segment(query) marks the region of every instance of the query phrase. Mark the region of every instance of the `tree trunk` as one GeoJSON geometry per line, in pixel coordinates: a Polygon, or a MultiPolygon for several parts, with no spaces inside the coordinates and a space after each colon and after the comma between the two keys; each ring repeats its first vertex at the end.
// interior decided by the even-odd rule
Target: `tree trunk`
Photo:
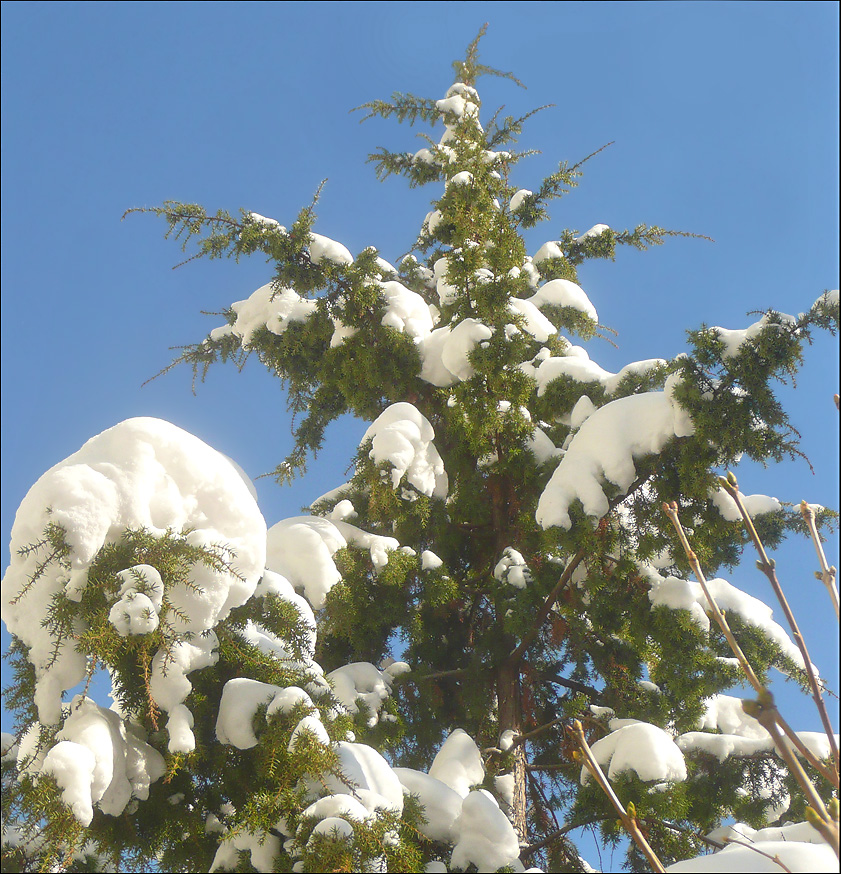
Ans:
{"type": "MultiPolygon", "coordinates": [[[[517,735],[522,733],[521,697],[519,663],[507,662],[501,666],[497,681],[497,695],[500,733],[510,729],[517,735]]],[[[527,831],[526,808],[527,801],[526,782],[527,777],[526,764],[526,752],[524,744],[518,744],[514,750],[515,759],[513,768],[514,782],[513,800],[511,818],[521,844],[527,844],[527,831]]]]}

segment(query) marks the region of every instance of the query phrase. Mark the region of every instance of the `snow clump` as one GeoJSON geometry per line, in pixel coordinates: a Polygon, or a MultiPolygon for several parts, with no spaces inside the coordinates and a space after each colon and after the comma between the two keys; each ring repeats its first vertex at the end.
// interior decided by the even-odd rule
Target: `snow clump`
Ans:
{"type": "Polygon", "coordinates": [[[590,415],[574,436],[565,454],[539,499],[535,518],[544,529],[555,526],[570,529],[569,507],[576,499],[580,500],[587,515],[599,519],[609,511],[609,503],[603,488],[605,479],[626,493],[637,475],[633,459],[660,452],[671,438],[691,435],[695,431],[691,419],[674,398],[674,390],[679,380],[678,373],[667,378],[665,391],[636,394],[610,402],[590,415]]]}
{"type": "Polygon", "coordinates": [[[392,487],[397,489],[403,477],[421,494],[442,499],[447,495],[448,481],[442,460],[434,444],[434,429],[427,419],[410,403],[402,402],[390,406],[372,423],[363,436],[361,444],[371,440],[369,456],[376,464],[390,464],[392,487]]]}
{"type": "MultiPolygon", "coordinates": [[[[10,541],[11,562],[2,580],[2,618],[9,630],[28,646],[36,674],[35,700],[42,723],[54,725],[61,720],[61,693],[79,683],[85,676],[86,662],[69,641],[56,641],[43,621],[54,598],[63,594],[77,601],[84,597],[88,569],[102,546],[119,541],[125,531],[144,529],[157,537],[188,530],[190,544],[213,551],[222,543],[235,555],[236,572],[194,564],[188,581],[171,586],[166,593],[172,609],[167,618],[178,634],[192,633],[197,642],[234,608],[244,603],[253,593],[265,563],[265,523],[244,479],[228,459],[194,436],[163,420],[135,417],[113,427],[88,441],[81,449],[46,472],[29,491],[18,509],[10,541]],[[66,560],[49,562],[31,586],[29,582],[44,555],[26,548],[41,541],[48,525],[61,525],[68,549],[66,560]]],[[[182,697],[169,701],[173,706],[182,702],[190,687],[185,675],[196,668],[186,653],[170,665],[165,678],[158,673],[158,691],[164,686],[187,688],[182,697]]],[[[122,610],[113,618],[127,630],[142,633],[143,611],[122,610]]],[[[156,584],[151,571],[143,571],[150,605],[140,604],[158,615],[156,584]]],[[[123,591],[124,605],[129,601],[128,587],[123,591]]]]}

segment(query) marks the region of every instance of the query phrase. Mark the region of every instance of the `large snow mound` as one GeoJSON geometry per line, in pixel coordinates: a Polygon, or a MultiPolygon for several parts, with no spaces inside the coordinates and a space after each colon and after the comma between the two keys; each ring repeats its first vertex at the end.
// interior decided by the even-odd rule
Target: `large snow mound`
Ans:
{"type": "Polygon", "coordinates": [[[672,394],[679,376],[674,374],[668,378],[664,391],[637,394],[610,402],[590,415],[577,432],[539,500],[535,518],[543,528],[557,526],[569,529],[571,525],[569,509],[575,499],[580,500],[587,515],[598,519],[606,515],[610,508],[603,486],[606,481],[618,487],[621,493],[626,493],[636,477],[635,459],[660,452],[671,438],[691,435],[694,430],[690,417],[679,405],[672,394]]]}
{"type": "Polygon", "coordinates": [[[202,634],[251,597],[265,564],[266,525],[246,482],[230,460],[191,434],[161,419],[135,418],[120,423],[88,441],[81,449],[46,472],[27,493],[17,512],[10,543],[12,560],[2,580],[2,620],[29,648],[37,679],[35,699],[43,723],[59,723],[62,692],[84,679],[85,659],[66,643],[59,644],[60,658],[52,658],[56,642],[42,623],[54,597],[62,593],[72,600],[81,600],[87,582],[87,570],[102,546],[120,539],[126,529],[145,529],[155,535],[191,530],[188,539],[193,545],[210,548],[222,545],[231,550],[232,572],[194,565],[188,584],[171,585],[166,595],[173,608],[169,620],[178,633],[202,634]],[[48,523],[60,525],[67,534],[69,572],[57,562],[50,562],[36,581],[19,597],[45,556],[43,550],[22,555],[18,551],[42,540],[48,523]]]}

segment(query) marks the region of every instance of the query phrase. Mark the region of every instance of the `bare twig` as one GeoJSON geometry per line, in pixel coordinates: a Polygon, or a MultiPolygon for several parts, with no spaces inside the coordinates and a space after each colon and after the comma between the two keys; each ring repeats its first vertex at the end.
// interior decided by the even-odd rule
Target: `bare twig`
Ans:
{"type": "Polygon", "coordinates": [[[796,757],[780,733],[777,723],[779,716],[770,693],[766,690],[765,694],[756,701],[746,702],[742,705],[745,712],[754,717],[769,733],[774,741],[777,751],[806,795],[810,805],[807,809],[807,819],[839,856],[839,832],[837,823],[833,819],[796,757]]]}
{"type": "Polygon", "coordinates": [[[757,853],[769,859],[773,862],[781,867],[783,871],[792,874],[791,869],[786,866],[779,858],[776,854],[773,856],[761,850],[756,845],[730,837],[726,838],[726,842],[740,845],[752,850],[757,853]]]}
{"type": "Polygon", "coordinates": [[[639,827],[634,809],[628,812],[622,804],[592,753],[586,741],[581,723],[577,719],[573,724],[573,733],[586,763],[586,767],[592,774],[615,808],[625,828],[646,857],[654,872],[664,874],[665,869],[660,860],[649,844],[639,827]]]}
{"type": "MultiPolygon", "coordinates": [[[[689,544],[685,531],[678,516],[676,502],[669,504],[663,504],[663,508],[674,526],[692,568],[704,592],[713,616],[740,664],[749,682],[759,696],[770,696],[770,693],[757,677],[730,628],[723,613],[713,598],[696,554],[689,544]]],[[[838,789],[839,783],[838,770],[829,768],[807,748],[778,711],[774,707],[776,722],[791,743],[816,770],[838,789]]]]}
{"type": "Polygon", "coordinates": [[[511,745],[508,749],[512,749],[517,746],[522,744],[534,737],[539,735],[552,728],[566,721],[566,718],[558,718],[537,728],[525,733],[518,734],[514,739],[511,745]]]}
{"type": "Polygon", "coordinates": [[[818,557],[821,570],[814,575],[822,581],[826,587],[832,601],[836,614],[836,618],[839,619],[839,602],[836,581],[836,568],[828,565],[821,541],[815,525],[815,513],[805,500],[800,503],[801,514],[809,529],[818,557]]]}
{"type": "Polygon", "coordinates": [[[804,662],[804,666],[813,698],[827,736],[834,766],[837,773],[839,766],[839,753],[831,721],[823,699],[822,690],[809,655],[804,639],[775,571],[775,562],[769,558],[752,520],[741,499],[736,477],[730,472],[727,477],[722,477],[718,480],[734,500],[741,514],[748,532],[760,557],[757,565],[769,581],[780,603],[804,662]]]}

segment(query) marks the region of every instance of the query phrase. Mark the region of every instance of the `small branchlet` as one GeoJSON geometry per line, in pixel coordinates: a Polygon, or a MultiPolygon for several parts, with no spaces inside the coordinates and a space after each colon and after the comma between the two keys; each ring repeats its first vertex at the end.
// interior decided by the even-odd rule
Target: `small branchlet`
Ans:
{"type": "Polygon", "coordinates": [[[814,510],[804,499],[800,505],[800,511],[809,530],[818,558],[820,566],[820,571],[815,572],[815,577],[821,581],[826,587],[836,613],[836,618],[839,619],[839,603],[836,579],[837,572],[835,566],[829,566],[824,552],[822,543],[816,527],[814,510]]]}

